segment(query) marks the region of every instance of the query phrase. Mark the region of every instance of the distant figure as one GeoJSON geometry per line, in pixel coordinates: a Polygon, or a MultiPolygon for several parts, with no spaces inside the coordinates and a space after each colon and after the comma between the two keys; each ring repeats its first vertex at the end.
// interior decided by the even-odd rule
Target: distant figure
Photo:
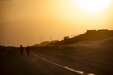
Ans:
{"type": "Polygon", "coordinates": [[[27,46],[26,50],[28,57],[30,53],[30,48],[31,47],[27,46]]]}
{"type": "Polygon", "coordinates": [[[23,55],[24,48],[21,44],[20,47],[20,54],[23,55]]]}

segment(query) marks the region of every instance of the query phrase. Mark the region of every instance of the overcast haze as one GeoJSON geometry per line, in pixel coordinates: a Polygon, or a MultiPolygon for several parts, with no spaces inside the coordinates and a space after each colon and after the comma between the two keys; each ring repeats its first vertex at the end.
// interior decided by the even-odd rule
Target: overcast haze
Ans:
{"type": "Polygon", "coordinates": [[[5,0],[1,0],[0,3],[0,17],[1,15],[0,22],[0,44],[8,46],[9,45],[20,46],[18,45],[23,44],[24,46],[28,45],[32,45],[38,43],[42,42],[40,41],[53,40],[59,40],[63,39],[64,36],[73,36],[78,34],[83,33],[88,29],[113,29],[113,21],[112,23],[113,17],[113,3],[104,11],[100,13],[90,13],[86,12],[79,8],[74,0],[5,0]]]}

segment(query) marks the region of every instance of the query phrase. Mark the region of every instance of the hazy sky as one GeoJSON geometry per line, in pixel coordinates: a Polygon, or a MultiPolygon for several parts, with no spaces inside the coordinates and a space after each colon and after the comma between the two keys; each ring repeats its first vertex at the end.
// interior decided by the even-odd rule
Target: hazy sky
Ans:
{"type": "MultiPolygon", "coordinates": [[[[109,7],[108,7],[102,11],[98,12],[90,12],[86,11],[80,7],[79,8],[80,4],[78,5],[76,1],[78,0],[0,0],[0,44],[5,45],[11,45],[18,46],[21,44],[25,45],[24,46],[28,45],[32,45],[38,43],[42,41],[51,40],[59,40],[63,39],[64,36],[72,36],[83,33],[88,29],[113,29],[113,6],[113,2],[109,4],[109,7]]],[[[88,2],[88,0],[85,1],[87,1],[86,5],[88,2]]],[[[100,5],[101,7],[101,4],[100,5]]]]}

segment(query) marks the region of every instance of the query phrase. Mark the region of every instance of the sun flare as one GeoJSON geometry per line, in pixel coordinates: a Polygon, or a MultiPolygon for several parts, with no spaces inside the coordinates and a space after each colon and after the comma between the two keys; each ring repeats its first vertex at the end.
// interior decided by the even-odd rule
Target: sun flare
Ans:
{"type": "Polygon", "coordinates": [[[95,13],[100,12],[105,10],[111,5],[112,1],[113,0],[75,0],[77,1],[77,5],[84,10],[88,12],[92,12],[95,13]]]}

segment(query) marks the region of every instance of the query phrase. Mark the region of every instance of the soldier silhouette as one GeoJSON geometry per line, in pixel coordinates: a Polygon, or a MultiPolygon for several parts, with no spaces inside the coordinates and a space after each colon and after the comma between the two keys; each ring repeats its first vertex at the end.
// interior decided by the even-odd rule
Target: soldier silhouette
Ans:
{"type": "Polygon", "coordinates": [[[28,45],[26,48],[27,55],[29,56],[30,52],[30,47],[28,45]]]}
{"type": "Polygon", "coordinates": [[[21,44],[20,47],[20,54],[23,55],[24,48],[21,44]]]}

